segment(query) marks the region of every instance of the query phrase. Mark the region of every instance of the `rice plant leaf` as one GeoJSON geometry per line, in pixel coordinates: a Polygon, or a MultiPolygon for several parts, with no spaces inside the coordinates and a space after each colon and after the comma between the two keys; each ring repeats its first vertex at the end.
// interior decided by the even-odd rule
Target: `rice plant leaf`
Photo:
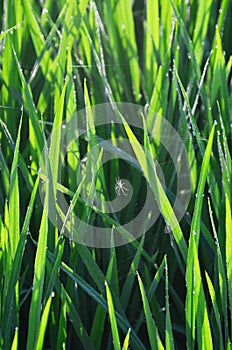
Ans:
{"type": "Polygon", "coordinates": [[[17,246],[19,240],[20,230],[20,211],[19,194],[18,171],[19,148],[21,134],[22,118],[21,116],[18,130],[18,134],[14,152],[14,156],[12,165],[11,169],[10,180],[10,184],[9,207],[9,233],[12,259],[14,258],[17,246]]]}
{"type": "Polygon", "coordinates": [[[17,282],[19,278],[20,272],[26,241],[26,237],[28,230],[29,225],[34,203],[38,187],[39,182],[37,177],[37,180],[33,189],[30,200],[27,213],[25,218],[22,230],[16,249],[9,277],[9,281],[8,283],[6,293],[5,291],[6,299],[4,300],[3,317],[3,324],[4,326],[2,332],[3,332],[6,343],[4,346],[6,347],[8,342],[10,338],[10,329],[14,324],[11,317],[15,317],[8,311],[13,309],[15,294],[15,289],[17,282]]]}
{"type": "Polygon", "coordinates": [[[199,240],[200,232],[200,220],[202,207],[203,203],[203,199],[204,189],[208,172],[209,164],[212,148],[215,128],[215,124],[212,128],[202,164],[198,187],[194,210],[193,218],[191,226],[190,239],[190,245],[188,251],[187,265],[186,276],[187,287],[186,308],[186,327],[187,345],[190,350],[192,348],[195,340],[195,324],[196,320],[197,310],[196,306],[200,291],[202,287],[199,283],[200,273],[198,267],[198,259],[197,252],[199,240]],[[199,273],[197,276],[197,268],[199,273]]]}
{"type": "Polygon", "coordinates": [[[131,329],[129,329],[125,338],[123,345],[122,350],[127,350],[129,349],[130,341],[130,337],[131,329]]]}
{"type": "Polygon", "coordinates": [[[33,42],[36,53],[38,57],[41,57],[40,64],[43,72],[45,76],[49,79],[49,74],[48,76],[47,71],[48,67],[52,67],[52,60],[50,56],[49,50],[45,50],[45,41],[43,33],[35,16],[32,5],[31,1],[27,0],[23,0],[22,2],[24,14],[25,14],[26,20],[29,27],[30,34],[33,42]]]}
{"type": "MultiPolygon", "coordinates": [[[[230,310],[232,310],[232,253],[231,249],[232,243],[232,224],[231,207],[228,196],[226,195],[226,244],[226,262],[227,272],[228,286],[228,290],[229,300],[230,310]]],[[[231,324],[230,334],[232,334],[232,326],[231,324]]]]}
{"type": "Polygon", "coordinates": [[[11,348],[11,350],[17,350],[18,348],[18,342],[19,330],[16,326],[15,331],[13,342],[11,348]]]}
{"type": "MultiPolygon", "coordinates": [[[[38,155],[41,153],[43,145],[43,138],[41,128],[38,119],[37,112],[33,99],[30,86],[26,81],[15,50],[13,46],[12,45],[12,49],[13,53],[16,63],[18,71],[22,86],[22,92],[24,105],[26,110],[28,111],[30,119],[29,120],[30,133],[29,138],[32,148],[37,149],[38,155]]],[[[37,157],[37,153],[33,152],[37,157]]]]}
{"type": "Polygon", "coordinates": [[[138,268],[142,256],[142,252],[144,243],[145,235],[143,235],[138,247],[135,255],[132,262],[131,263],[130,270],[126,279],[125,283],[124,283],[120,298],[122,304],[125,309],[128,304],[131,295],[134,282],[136,276],[136,272],[138,268]]]}
{"type": "Polygon", "coordinates": [[[168,267],[166,257],[165,258],[165,267],[166,271],[165,282],[165,297],[166,301],[165,305],[166,311],[166,317],[165,336],[165,348],[168,349],[174,349],[174,342],[173,335],[171,318],[170,314],[169,295],[169,290],[168,271],[168,267]]]}
{"type": "Polygon", "coordinates": [[[38,333],[38,337],[36,345],[36,350],[42,350],[43,348],[45,334],[48,321],[51,304],[52,300],[52,296],[50,296],[46,303],[42,316],[40,324],[39,332],[38,333]]]}
{"type": "Polygon", "coordinates": [[[158,349],[158,343],[157,345],[158,339],[158,331],[153,318],[152,315],[148,300],[146,294],[142,281],[138,273],[137,274],[139,285],[140,290],[142,298],[144,314],[145,314],[146,322],[148,333],[150,344],[151,348],[155,350],[158,349]]]}
{"type": "Polygon", "coordinates": [[[96,350],[101,350],[101,344],[104,332],[104,327],[106,316],[106,310],[100,305],[98,305],[96,310],[94,318],[93,323],[91,330],[91,335],[90,335],[96,350]]]}
{"type": "Polygon", "coordinates": [[[121,349],[119,336],[117,324],[114,308],[112,296],[108,285],[106,281],[105,283],[106,291],[108,307],[109,313],[110,321],[112,332],[113,342],[114,350],[119,350],[121,349]]]}
{"type": "Polygon", "coordinates": [[[144,68],[146,82],[147,92],[151,94],[154,84],[155,84],[158,66],[157,62],[158,60],[156,56],[159,52],[160,32],[159,4],[158,0],[152,1],[154,0],[148,0],[146,7],[146,23],[144,37],[145,37],[144,42],[145,42],[144,49],[144,62],[145,70],[144,68]]]}
{"type": "Polygon", "coordinates": [[[52,269],[50,273],[50,277],[46,290],[44,298],[43,303],[47,303],[48,299],[49,299],[53,292],[56,281],[59,274],[60,266],[64,250],[64,239],[61,235],[60,241],[59,239],[58,244],[56,250],[58,251],[57,255],[56,260],[52,269]]]}
{"type": "MultiPolygon", "coordinates": [[[[25,163],[25,161],[21,153],[18,154],[19,159],[18,160],[19,166],[27,185],[30,190],[33,188],[34,183],[31,176],[25,163]]],[[[6,187],[6,191],[8,194],[8,189],[10,185],[9,180],[10,176],[7,177],[9,178],[6,178],[9,171],[3,155],[0,149],[0,161],[4,170],[3,169],[2,176],[6,187]]],[[[0,124],[7,139],[11,149],[14,153],[15,148],[15,144],[13,140],[9,130],[6,124],[0,119],[0,124]]]]}
{"type": "Polygon", "coordinates": [[[214,122],[209,138],[205,152],[202,164],[201,169],[198,186],[197,191],[197,197],[195,203],[194,212],[191,227],[191,234],[195,234],[197,239],[197,245],[198,245],[200,233],[200,220],[203,202],[203,198],[205,186],[206,181],[209,169],[209,165],[212,149],[216,124],[214,122]]]}
{"type": "MultiPolygon", "coordinates": [[[[171,230],[177,243],[183,258],[186,262],[187,252],[187,246],[182,233],[177,219],[169,201],[167,197],[157,174],[154,162],[150,151],[145,149],[146,153],[144,151],[142,147],[135,136],[130,127],[124,119],[124,127],[129,138],[129,140],[136,156],[143,172],[145,177],[150,185],[153,192],[158,203],[161,212],[164,218],[169,225],[171,230]]],[[[146,130],[145,120],[144,122],[144,127],[146,130]]]]}
{"type": "MultiPolygon", "coordinates": [[[[216,242],[217,252],[217,277],[219,285],[220,304],[222,312],[222,314],[226,320],[228,316],[227,315],[227,294],[228,296],[227,288],[227,284],[226,275],[222,253],[222,248],[221,250],[220,244],[213,217],[212,207],[211,206],[210,199],[208,199],[208,204],[211,223],[215,241],[216,242]]],[[[227,337],[228,332],[227,325],[226,325],[225,329],[226,337],[227,337]]]]}
{"type": "MultiPolygon", "coordinates": [[[[164,257],[157,271],[156,272],[152,282],[149,285],[148,294],[147,292],[147,297],[151,307],[152,313],[155,319],[156,324],[158,329],[161,334],[164,334],[165,330],[164,326],[165,322],[164,316],[160,311],[160,306],[158,301],[156,297],[156,291],[161,280],[163,276],[163,273],[165,269],[165,259],[164,257]]],[[[141,309],[141,313],[136,324],[136,328],[134,329],[140,329],[142,323],[144,318],[143,313],[141,309]]],[[[161,347],[163,346],[160,340],[161,347]]],[[[171,285],[169,288],[171,289],[171,285]]],[[[158,346],[160,347],[159,343],[158,346]]]]}
{"type": "Polygon", "coordinates": [[[203,3],[204,2],[200,2],[199,5],[197,12],[193,38],[193,46],[197,64],[200,65],[201,63],[204,51],[204,47],[202,43],[204,42],[207,32],[209,24],[210,16],[212,9],[212,5],[213,1],[212,0],[208,0],[203,3]]]}
{"type": "Polygon", "coordinates": [[[28,334],[27,345],[27,350],[33,349],[36,345],[39,333],[41,313],[42,299],[42,295],[44,287],[45,270],[46,254],[47,245],[48,225],[48,219],[49,187],[48,189],[49,184],[47,182],[46,187],[46,193],[44,201],[44,206],[43,211],[40,228],[39,232],[38,245],[36,253],[34,269],[33,286],[32,296],[29,314],[28,334]]]}
{"type": "Polygon", "coordinates": [[[219,337],[219,341],[218,348],[221,350],[225,349],[224,348],[223,341],[222,328],[221,330],[222,322],[221,317],[218,306],[217,299],[217,295],[215,291],[215,289],[211,280],[210,277],[207,272],[205,272],[206,276],[207,283],[209,290],[212,303],[215,317],[217,325],[217,329],[216,330],[219,337]]]}
{"type": "Polygon", "coordinates": [[[190,244],[188,253],[188,257],[191,256],[191,263],[189,258],[187,262],[192,264],[191,267],[187,269],[186,275],[187,283],[186,310],[186,327],[187,349],[192,349],[196,343],[196,335],[195,333],[197,328],[197,343],[200,348],[209,347],[209,349],[213,349],[212,337],[205,297],[203,287],[199,262],[197,250],[198,245],[196,236],[192,233],[190,237],[190,244]]]}
{"type": "Polygon", "coordinates": [[[89,350],[93,350],[95,349],[91,340],[87,332],[79,314],[75,307],[73,302],[70,296],[61,284],[61,294],[64,293],[66,301],[67,314],[69,315],[70,319],[74,320],[73,321],[73,326],[77,335],[79,338],[81,342],[84,349],[86,350],[91,349],[89,350]]]}
{"type": "Polygon", "coordinates": [[[12,33],[14,29],[15,30],[19,28],[18,24],[0,33],[0,41],[2,41],[6,35],[12,33]]]}
{"type": "Polygon", "coordinates": [[[49,154],[50,167],[52,170],[52,178],[53,192],[54,196],[56,196],[57,186],[58,173],[59,163],[59,154],[58,150],[60,149],[61,134],[62,126],[62,121],[64,106],[66,90],[67,86],[67,82],[65,82],[56,111],[51,138],[51,142],[49,154]]]}
{"type": "Polygon", "coordinates": [[[58,349],[62,349],[65,347],[67,336],[67,305],[65,293],[63,288],[62,290],[61,295],[61,309],[59,321],[59,325],[57,341],[57,347],[58,349]]]}
{"type": "Polygon", "coordinates": [[[116,2],[114,1],[115,10],[114,12],[115,16],[115,20],[119,30],[120,39],[126,53],[128,62],[130,67],[131,77],[133,88],[134,95],[136,100],[139,101],[140,87],[139,88],[140,82],[140,71],[138,61],[138,55],[136,39],[135,34],[135,30],[131,2],[128,0],[120,0],[116,2]]]}

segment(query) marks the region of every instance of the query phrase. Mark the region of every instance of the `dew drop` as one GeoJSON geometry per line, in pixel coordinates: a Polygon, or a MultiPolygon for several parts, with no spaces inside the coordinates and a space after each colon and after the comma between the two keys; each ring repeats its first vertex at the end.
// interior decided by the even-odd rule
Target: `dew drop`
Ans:
{"type": "Polygon", "coordinates": [[[42,16],[43,15],[48,13],[48,9],[47,8],[43,8],[42,12],[42,16]]]}

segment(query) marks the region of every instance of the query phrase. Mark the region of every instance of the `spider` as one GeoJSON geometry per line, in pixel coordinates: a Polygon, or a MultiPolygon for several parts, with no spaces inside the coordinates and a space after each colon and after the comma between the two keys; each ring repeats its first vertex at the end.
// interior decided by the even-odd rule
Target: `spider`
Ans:
{"type": "Polygon", "coordinates": [[[121,195],[120,194],[121,191],[123,195],[127,195],[129,194],[125,192],[130,190],[125,187],[125,182],[118,177],[116,179],[115,190],[117,194],[117,195],[121,195]]]}

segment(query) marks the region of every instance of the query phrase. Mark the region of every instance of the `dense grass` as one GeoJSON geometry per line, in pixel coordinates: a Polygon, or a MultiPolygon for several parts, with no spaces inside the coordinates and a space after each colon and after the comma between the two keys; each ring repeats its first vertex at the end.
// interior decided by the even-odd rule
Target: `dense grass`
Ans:
{"type": "MultiPolygon", "coordinates": [[[[3,0],[1,4],[0,65],[0,138],[0,349],[153,349],[232,349],[232,231],[231,154],[232,150],[231,119],[232,96],[231,91],[231,22],[232,0],[215,1],[150,0],[144,1],[115,0],[99,1],[78,0],[63,1],[3,0]],[[68,217],[75,212],[82,220],[108,229],[113,227],[126,237],[130,234],[120,226],[134,219],[144,205],[147,185],[156,197],[161,213],[154,225],[143,235],[145,224],[138,228],[142,235],[136,240],[119,247],[95,248],[76,243],[64,233],[73,220],[68,217]],[[182,138],[190,165],[191,197],[186,213],[178,224],[178,212],[171,211],[177,188],[177,177],[170,153],[162,143],[163,117],[171,124],[182,138]],[[62,145],[60,124],[68,122],[84,108],[88,108],[84,120],[89,130],[70,145],[73,135],[72,130],[68,130],[65,141],[69,147],[61,168],[62,145]],[[119,213],[107,214],[105,201],[116,199],[115,181],[117,177],[130,180],[133,195],[128,206],[119,213]],[[106,102],[121,116],[120,124],[95,125],[91,107],[106,102]],[[114,101],[142,105],[141,129],[129,124],[128,115],[121,115],[114,101]],[[112,140],[111,151],[118,156],[97,169],[104,154],[99,141],[112,140]],[[130,140],[136,162],[127,155],[123,158],[118,150],[122,139],[130,140]],[[59,229],[47,218],[55,208],[65,224],[59,229]],[[62,192],[68,204],[68,216],[56,200],[62,192]],[[102,202],[101,210],[92,205],[96,189],[102,202]],[[159,163],[167,187],[162,185],[154,159],[159,163]],[[42,153],[46,161],[41,170],[41,157],[42,153]],[[154,125],[161,138],[154,137],[154,125]],[[86,153],[92,153],[91,157],[84,161],[86,153]]],[[[83,226],[79,226],[76,234],[82,234],[83,226]]]]}

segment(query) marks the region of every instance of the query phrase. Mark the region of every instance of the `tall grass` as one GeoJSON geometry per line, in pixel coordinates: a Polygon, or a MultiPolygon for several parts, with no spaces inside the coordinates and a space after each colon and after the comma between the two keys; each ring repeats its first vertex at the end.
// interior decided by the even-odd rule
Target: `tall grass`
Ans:
{"type": "MultiPolygon", "coordinates": [[[[232,95],[231,90],[231,22],[232,0],[215,1],[149,0],[65,1],[2,0],[1,4],[0,65],[0,274],[0,349],[7,349],[160,349],[232,349],[232,265],[231,120],[232,95]],[[179,223],[178,213],[172,211],[178,182],[175,167],[168,151],[161,143],[163,117],[174,127],[182,139],[187,152],[191,182],[191,198],[185,214],[179,223]],[[111,230],[112,241],[116,230],[130,242],[122,246],[106,248],[87,247],[64,235],[67,228],[72,231],[73,213],[85,222],[111,230]],[[144,206],[147,185],[155,195],[162,213],[150,230],[133,241],[122,225],[134,219],[144,206]],[[105,203],[116,198],[114,180],[118,178],[130,180],[133,195],[128,206],[119,213],[107,213],[105,203]],[[127,102],[142,105],[141,129],[130,125],[128,118],[116,111],[115,102],[127,102]],[[105,102],[121,117],[120,122],[97,126],[91,107],[105,102]],[[67,152],[60,167],[63,143],[61,123],[67,123],[85,107],[87,113],[83,119],[88,132],[78,136],[78,119],[65,134],[67,152]],[[112,144],[104,146],[118,156],[97,169],[103,158],[102,141],[110,139],[112,144]],[[132,146],[136,162],[120,150],[121,139],[128,140],[132,146]],[[61,193],[67,201],[67,212],[58,204],[61,193]],[[101,203],[101,208],[93,201],[97,192],[101,203]],[[166,188],[162,183],[159,168],[163,172],[166,188]],[[41,155],[46,161],[41,169],[41,155]],[[59,215],[50,218],[55,209],[59,215]],[[62,229],[57,223],[61,218],[63,223],[62,229]]],[[[77,227],[77,235],[84,234],[84,224],[77,227]]]]}

